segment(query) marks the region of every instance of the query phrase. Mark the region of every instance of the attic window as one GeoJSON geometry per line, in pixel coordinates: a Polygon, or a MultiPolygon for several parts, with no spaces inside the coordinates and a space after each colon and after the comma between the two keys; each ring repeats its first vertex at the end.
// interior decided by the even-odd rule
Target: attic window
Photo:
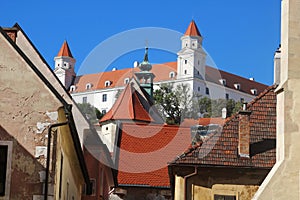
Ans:
{"type": "Polygon", "coordinates": [[[173,71],[169,73],[169,77],[172,78],[176,77],[175,76],[175,71],[174,73],[173,71]]]}
{"type": "Polygon", "coordinates": [[[125,78],[124,80],[124,84],[128,84],[129,82],[129,78],[125,78]]]}
{"type": "Polygon", "coordinates": [[[254,95],[257,95],[257,89],[251,89],[251,93],[254,95]]]}
{"type": "Polygon", "coordinates": [[[109,81],[105,81],[105,87],[109,87],[111,84],[111,82],[109,81]]]}
{"type": "Polygon", "coordinates": [[[86,90],[90,90],[92,86],[92,84],[91,83],[87,83],[86,86],[86,90]]]}
{"type": "Polygon", "coordinates": [[[76,90],[76,86],[75,85],[71,85],[70,88],[70,92],[74,92],[76,90]]]}
{"type": "Polygon", "coordinates": [[[240,90],[241,89],[241,85],[239,83],[235,83],[234,85],[235,89],[240,90]]]}
{"type": "Polygon", "coordinates": [[[219,82],[223,85],[225,86],[226,84],[226,79],[219,79],[219,82]]]}

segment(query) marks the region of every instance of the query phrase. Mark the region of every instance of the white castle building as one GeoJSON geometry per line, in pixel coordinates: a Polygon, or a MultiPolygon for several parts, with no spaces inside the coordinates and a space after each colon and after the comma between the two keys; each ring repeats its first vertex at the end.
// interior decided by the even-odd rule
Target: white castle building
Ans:
{"type": "MultiPolygon", "coordinates": [[[[191,94],[196,94],[213,99],[221,98],[226,99],[232,99],[236,101],[244,101],[249,102],[258,94],[264,90],[267,86],[250,79],[244,78],[206,65],[206,54],[202,47],[202,37],[194,21],[192,21],[189,25],[185,33],[181,38],[181,48],[178,52],[177,61],[160,64],[156,64],[152,65],[151,73],[153,74],[153,84],[154,90],[164,83],[172,83],[175,85],[183,83],[189,85],[191,94]]],[[[116,99],[116,95],[118,91],[123,89],[132,77],[136,74],[141,73],[139,68],[129,68],[104,72],[100,72],[96,74],[89,74],[77,76],[74,71],[75,60],[72,55],[67,42],[64,42],[58,54],[55,58],[55,69],[54,71],[66,88],[68,88],[72,96],[77,103],[89,103],[98,108],[101,112],[106,113],[113,105],[116,99]]],[[[148,62],[148,48],[146,53],[148,62]]]]}

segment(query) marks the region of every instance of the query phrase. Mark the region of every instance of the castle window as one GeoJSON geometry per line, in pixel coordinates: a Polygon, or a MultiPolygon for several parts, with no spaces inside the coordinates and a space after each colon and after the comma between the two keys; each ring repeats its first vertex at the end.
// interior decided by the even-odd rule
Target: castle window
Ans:
{"type": "Polygon", "coordinates": [[[219,79],[219,82],[223,85],[225,86],[226,84],[226,79],[219,79]]]}
{"type": "Polygon", "coordinates": [[[92,84],[91,83],[87,83],[86,86],[86,90],[90,90],[92,86],[92,84]]]}
{"type": "Polygon", "coordinates": [[[76,90],[76,86],[75,85],[71,85],[70,88],[70,92],[74,92],[76,90]]]}
{"type": "Polygon", "coordinates": [[[87,97],[83,97],[82,99],[82,103],[87,103],[87,97]]]}
{"type": "Polygon", "coordinates": [[[206,87],[206,95],[209,95],[210,91],[209,93],[209,89],[210,88],[206,87]]]}
{"type": "Polygon", "coordinates": [[[124,84],[128,84],[129,82],[129,78],[125,78],[124,80],[124,84]]]}
{"type": "Polygon", "coordinates": [[[186,42],[185,46],[187,47],[188,45],[186,42]]]}
{"type": "Polygon", "coordinates": [[[235,83],[234,85],[235,89],[240,90],[241,89],[241,85],[239,83],[235,83]]]}
{"type": "Polygon", "coordinates": [[[184,70],[184,74],[187,74],[187,70],[184,70]]]}
{"type": "Polygon", "coordinates": [[[198,87],[198,92],[200,92],[200,87],[198,87]]]}
{"type": "Polygon", "coordinates": [[[108,129],[110,128],[106,127],[106,131],[110,130],[108,129]]]}
{"type": "Polygon", "coordinates": [[[187,60],[183,61],[186,63],[184,64],[187,64],[187,60]]]}
{"type": "Polygon", "coordinates": [[[254,95],[257,95],[257,89],[251,89],[251,93],[254,95]]]}
{"type": "Polygon", "coordinates": [[[107,100],[107,94],[103,94],[102,97],[102,102],[106,102],[107,100]]]}
{"type": "Polygon", "coordinates": [[[105,87],[107,87],[111,85],[111,82],[109,81],[105,81],[105,87]]]}
{"type": "Polygon", "coordinates": [[[65,64],[64,62],[64,66],[67,66],[66,62],[65,64]]]}
{"type": "Polygon", "coordinates": [[[227,92],[225,95],[226,100],[229,100],[229,94],[227,92]]]}
{"type": "Polygon", "coordinates": [[[175,71],[174,73],[173,71],[169,73],[169,77],[172,78],[176,77],[175,76],[175,71]]]}

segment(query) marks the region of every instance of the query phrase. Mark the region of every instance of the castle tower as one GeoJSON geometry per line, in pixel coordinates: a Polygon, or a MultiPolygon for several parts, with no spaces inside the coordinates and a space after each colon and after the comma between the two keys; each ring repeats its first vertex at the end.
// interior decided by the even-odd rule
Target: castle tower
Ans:
{"type": "Polygon", "coordinates": [[[155,76],[150,70],[152,69],[152,65],[149,63],[148,58],[148,47],[146,47],[145,52],[143,63],[142,61],[139,66],[140,70],[140,71],[135,73],[135,75],[139,81],[140,85],[145,89],[152,99],[153,97],[153,80],[155,76]]]}
{"type": "Polygon", "coordinates": [[[74,68],[76,61],[73,57],[67,42],[65,40],[60,50],[57,55],[54,59],[55,63],[55,67],[54,72],[66,89],[69,89],[76,75],[74,69],[74,68]]]}
{"type": "Polygon", "coordinates": [[[202,41],[203,39],[194,21],[195,20],[192,20],[187,29],[185,33],[181,38],[182,44],[181,50],[176,54],[178,55],[177,62],[177,74],[178,72],[177,78],[188,78],[197,77],[197,76],[204,79],[205,77],[205,72],[206,54],[202,48],[202,41]]]}

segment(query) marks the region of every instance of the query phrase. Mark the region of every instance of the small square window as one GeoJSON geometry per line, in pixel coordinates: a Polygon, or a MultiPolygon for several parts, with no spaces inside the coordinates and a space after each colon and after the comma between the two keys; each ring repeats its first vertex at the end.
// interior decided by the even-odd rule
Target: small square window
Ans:
{"type": "Polygon", "coordinates": [[[87,97],[83,97],[82,99],[82,103],[87,103],[87,97]]]}

